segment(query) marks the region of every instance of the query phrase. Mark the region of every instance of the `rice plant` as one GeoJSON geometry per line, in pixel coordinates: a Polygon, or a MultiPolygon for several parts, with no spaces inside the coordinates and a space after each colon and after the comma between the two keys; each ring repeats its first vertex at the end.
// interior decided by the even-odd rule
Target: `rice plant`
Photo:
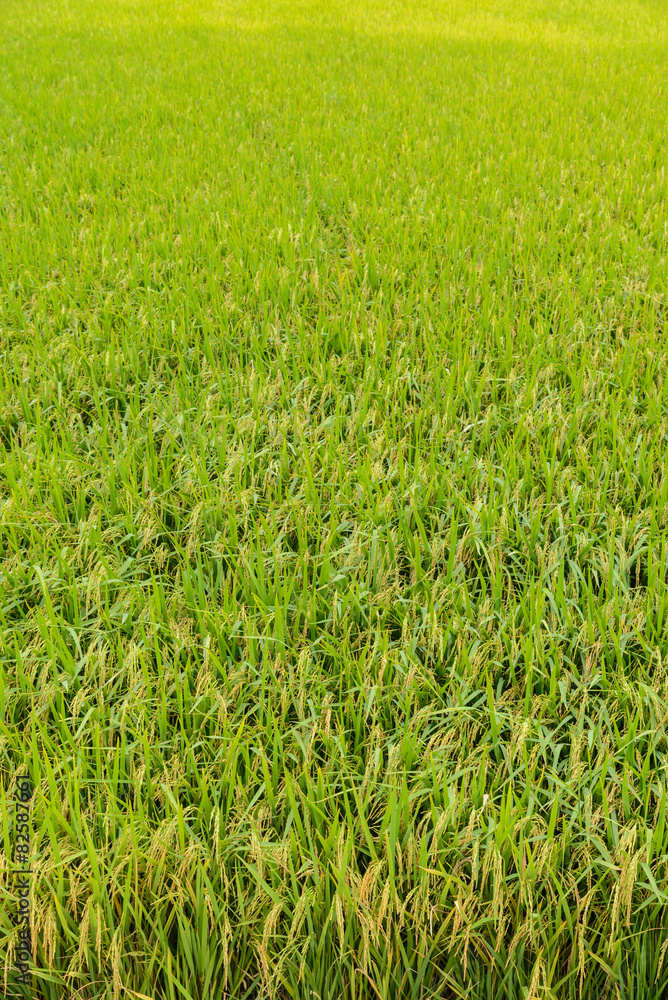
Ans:
{"type": "Polygon", "coordinates": [[[425,1000],[659,1000],[668,994],[668,385],[666,196],[668,9],[656,0],[378,0],[273,0],[0,0],[0,994],[40,999],[425,1000]],[[16,798],[19,776],[34,782],[30,819],[31,982],[17,980],[16,798]]]}

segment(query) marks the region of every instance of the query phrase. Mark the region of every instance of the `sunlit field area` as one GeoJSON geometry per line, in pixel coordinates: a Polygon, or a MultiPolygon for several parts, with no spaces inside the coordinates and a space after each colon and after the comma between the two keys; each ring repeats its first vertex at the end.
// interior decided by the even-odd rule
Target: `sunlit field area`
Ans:
{"type": "Polygon", "coordinates": [[[664,0],[265,0],[0,0],[0,995],[41,1000],[606,1000],[660,1000],[668,995],[668,368],[667,288],[668,8],[664,0]],[[20,778],[35,786],[29,805],[19,806],[20,778]]]}

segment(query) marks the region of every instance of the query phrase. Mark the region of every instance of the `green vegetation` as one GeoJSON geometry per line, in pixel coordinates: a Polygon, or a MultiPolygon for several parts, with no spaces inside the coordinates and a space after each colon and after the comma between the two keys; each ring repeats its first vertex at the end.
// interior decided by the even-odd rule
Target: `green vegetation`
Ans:
{"type": "Polygon", "coordinates": [[[37,998],[276,998],[282,1000],[536,1000],[540,998],[658,1000],[668,989],[668,390],[666,185],[668,12],[664,3],[614,0],[407,0],[383,3],[133,0],[0,0],[0,808],[0,993],[37,998]],[[12,984],[16,953],[13,802],[17,776],[29,770],[35,783],[31,846],[35,971],[30,988],[12,984]]]}

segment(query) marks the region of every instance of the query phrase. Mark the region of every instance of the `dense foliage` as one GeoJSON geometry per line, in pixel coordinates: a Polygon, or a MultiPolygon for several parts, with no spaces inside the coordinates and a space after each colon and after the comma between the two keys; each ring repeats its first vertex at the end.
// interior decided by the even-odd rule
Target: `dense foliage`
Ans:
{"type": "Polygon", "coordinates": [[[666,187],[668,16],[664,3],[560,0],[215,3],[211,0],[0,0],[0,764],[3,802],[0,865],[0,975],[5,993],[38,998],[304,998],[526,1000],[564,998],[657,1000],[668,991],[668,649],[666,187]],[[12,986],[16,944],[12,798],[25,770],[33,776],[31,897],[35,969],[32,988],[12,986]]]}

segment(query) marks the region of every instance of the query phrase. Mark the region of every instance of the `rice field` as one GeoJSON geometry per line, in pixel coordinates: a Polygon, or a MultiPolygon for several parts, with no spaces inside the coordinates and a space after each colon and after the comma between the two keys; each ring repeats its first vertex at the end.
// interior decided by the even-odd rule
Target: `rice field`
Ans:
{"type": "Polygon", "coordinates": [[[660,1000],[668,995],[668,187],[668,8],[663,0],[290,0],[0,0],[0,994],[38,1000],[460,1000],[660,1000]],[[19,780],[34,784],[24,850],[17,820],[19,780]],[[29,923],[30,974],[20,978],[19,912],[29,923]],[[29,904],[20,903],[16,854],[29,862],[29,904]]]}

